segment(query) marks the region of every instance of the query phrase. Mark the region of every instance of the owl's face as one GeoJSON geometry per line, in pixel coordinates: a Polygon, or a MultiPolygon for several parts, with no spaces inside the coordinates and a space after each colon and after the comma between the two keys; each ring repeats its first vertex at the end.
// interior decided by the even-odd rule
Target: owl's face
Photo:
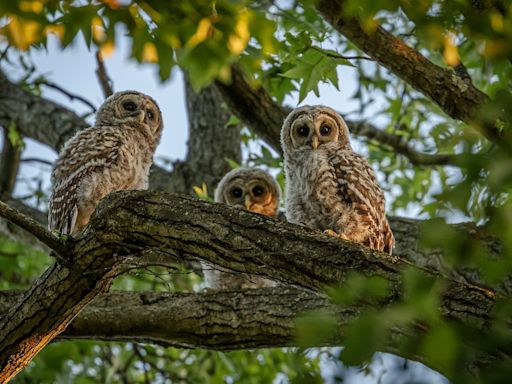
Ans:
{"type": "Polygon", "coordinates": [[[295,149],[315,150],[320,149],[328,143],[339,143],[339,145],[349,145],[349,134],[346,124],[339,114],[331,108],[323,106],[303,106],[292,111],[285,120],[281,133],[281,138],[284,151],[295,149]]]}
{"type": "Polygon", "coordinates": [[[231,171],[223,177],[218,186],[215,195],[215,201],[242,208],[252,212],[263,214],[267,216],[276,216],[278,213],[278,209],[280,197],[280,189],[274,178],[262,170],[256,169],[239,168],[231,171]]]}
{"type": "Polygon", "coordinates": [[[134,91],[118,92],[109,97],[100,108],[97,114],[96,121],[96,125],[124,124],[137,123],[142,123],[149,127],[152,134],[156,136],[160,133],[163,127],[161,112],[156,102],[150,97],[142,93],[134,91]]]}

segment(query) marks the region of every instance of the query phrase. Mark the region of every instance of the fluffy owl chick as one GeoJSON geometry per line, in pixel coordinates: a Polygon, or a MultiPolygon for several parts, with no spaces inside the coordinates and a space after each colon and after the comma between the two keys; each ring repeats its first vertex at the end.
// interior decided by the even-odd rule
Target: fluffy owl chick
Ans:
{"type": "Polygon", "coordinates": [[[343,239],[350,240],[391,254],[394,246],[394,238],[385,215],[385,202],[384,195],[377,182],[375,174],[364,158],[353,151],[349,141],[349,133],[346,123],[336,111],[326,106],[303,106],[292,111],[285,120],[281,132],[281,143],[283,148],[286,179],[286,216],[289,222],[304,225],[330,233],[334,232],[343,239]]]}
{"type": "Polygon", "coordinates": [[[49,202],[49,229],[57,231],[62,234],[73,234],[81,230],[87,223],[96,206],[103,197],[114,191],[136,189],[147,189],[149,172],[155,150],[160,140],[163,124],[160,110],[157,104],[151,97],[135,91],[122,91],[114,94],[107,99],[97,112],[95,125],[79,132],[65,143],[53,170],[51,178],[52,190],[49,202]]]}
{"type": "MultiPolygon", "coordinates": [[[[272,176],[262,170],[254,168],[238,168],[227,173],[218,184],[215,194],[215,201],[244,209],[253,212],[273,217],[277,216],[281,193],[279,186],[272,176]]],[[[276,283],[262,277],[234,272],[204,263],[202,264],[205,281],[208,288],[215,289],[226,289],[249,288],[271,287],[276,285],[276,283]]]]}

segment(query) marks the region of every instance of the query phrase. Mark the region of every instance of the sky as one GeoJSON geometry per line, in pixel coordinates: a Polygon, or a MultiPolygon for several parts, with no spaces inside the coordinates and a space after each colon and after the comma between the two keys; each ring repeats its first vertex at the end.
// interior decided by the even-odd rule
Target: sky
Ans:
{"type": "MultiPolygon", "coordinates": [[[[163,113],[164,129],[161,142],[157,150],[155,160],[158,164],[164,158],[174,161],[185,157],[187,138],[187,120],[183,80],[180,70],[174,70],[169,81],[161,83],[155,66],[150,64],[141,65],[128,59],[128,47],[125,39],[118,39],[118,45],[113,55],[105,59],[105,65],[108,73],[113,82],[114,90],[118,91],[131,89],[143,92],[153,97],[158,103],[163,113]]],[[[50,39],[47,50],[32,51],[30,55],[38,73],[70,92],[82,96],[90,101],[98,108],[104,98],[95,74],[96,64],[94,51],[88,50],[83,40],[79,39],[64,51],[60,49],[56,40],[50,39]]],[[[333,86],[323,84],[319,86],[319,98],[311,92],[301,104],[324,104],[334,108],[343,114],[355,109],[357,105],[349,99],[355,91],[357,78],[355,70],[347,66],[342,66],[338,71],[340,91],[336,90],[333,86]]],[[[350,371],[346,383],[361,383],[370,384],[378,381],[378,377],[388,373],[385,367],[392,360],[384,354],[376,364],[373,376],[363,376],[359,371],[350,371]]],[[[57,91],[43,86],[43,96],[59,103],[80,114],[90,113],[90,108],[79,101],[70,101],[68,97],[57,91]]],[[[27,138],[22,158],[35,157],[54,162],[58,155],[52,149],[27,138]]],[[[49,189],[50,167],[35,163],[23,163],[20,176],[24,180],[42,177],[45,189],[49,189]]],[[[413,364],[416,379],[420,377],[424,383],[446,383],[446,379],[418,363],[413,364]]],[[[19,183],[15,192],[19,197],[28,194],[35,183],[27,182],[19,183]]],[[[9,66],[7,75],[14,80],[20,77],[24,72],[9,66]]],[[[298,98],[296,93],[285,100],[285,104],[294,107],[298,106],[298,98]]],[[[324,370],[334,369],[324,365],[324,370]]],[[[91,124],[93,120],[91,116],[88,120],[91,124]]],[[[409,212],[410,217],[416,215],[409,212]]]]}

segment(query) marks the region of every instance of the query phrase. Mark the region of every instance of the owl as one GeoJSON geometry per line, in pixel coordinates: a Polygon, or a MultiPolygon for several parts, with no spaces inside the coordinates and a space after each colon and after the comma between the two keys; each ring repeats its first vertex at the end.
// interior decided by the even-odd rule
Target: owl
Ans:
{"type": "Polygon", "coordinates": [[[149,172],[155,150],[160,140],[163,124],[160,110],[156,102],[151,97],[135,91],[122,91],[114,94],[107,99],[98,110],[95,125],[79,132],[66,142],[53,169],[51,177],[52,188],[49,203],[49,214],[48,225],[50,230],[54,230],[62,234],[75,234],[87,224],[96,206],[103,197],[114,191],[136,189],[147,189],[149,172]]]}
{"type": "Polygon", "coordinates": [[[286,181],[286,217],[290,222],[321,230],[328,234],[338,236],[343,239],[363,244],[371,248],[383,251],[391,254],[394,246],[394,238],[385,214],[385,202],[384,195],[377,182],[374,172],[364,158],[352,150],[349,140],[349,133],[346,123],[336,111],[326,106],[303,106],[292,111],[285,120],[281,132],[281,143],[283,151],[286,181]]]}
{"type": "MultiPolygon", "coordinates": [[[[239,168],[231,171],[226,174],[219,183],[215,192],[215,201],[237,207],[267,216],[277,217],[280,199],[280,187],[271,175],[259,169],[253,168],[239,168]]],[[[202,266],[206,284],[209,288],[216,289],[257,288],[275,286],[275,282],[259,276],[249,275],[231,271],[217,267],[213,267],[203,262],[202,266]]]]}

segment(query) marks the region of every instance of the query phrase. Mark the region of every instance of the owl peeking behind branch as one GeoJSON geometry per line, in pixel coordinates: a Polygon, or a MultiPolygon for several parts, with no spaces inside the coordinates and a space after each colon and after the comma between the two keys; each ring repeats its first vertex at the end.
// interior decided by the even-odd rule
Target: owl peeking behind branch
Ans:
{"type": "Polygon", "coordinates": [[[122,91],[114,94],[107,99],[97,112],[95,125],[77,133],[65,144],[54,167],[51,178],[52,188],[49,204],[49,229],[64,234],[74,234],[81,230],[88,222],[93,211],[101,199],[111,192],[120,190],[147,189],[149,172],[155,150],[160,140],[163,126],[161,113],[157,104],[151,97],[135,91],[122,91]]]}
{"type": "Polygon", "coordinates": [[[377,182],[375,174],[364,158],[353,151],[350,144],[348,126],[338,113],[329,107],[321,106],[303,106],[292,111],[285,120],[281,132],[281,144],[283,149],[286,179],[286,216],[288,221],[321,230],[328,234],[338,236],[343,239],[353,241],[391,254],[394,246],[394,238],[385,214],[385,202],[384,195],[377,182]]]}
{"type": "MultiPolygon", "coordinates": [[[[259,169],[253,168],[237,168],[227,173],[218,184],[215,194],[215,202],[219,202],[238,207],[245,210],[273,217],[277,216],[280,199],[280,187],[271,175],[259,169]]],[[[212,266],[206,263],[202,263],[204,277],[207,287],[213,289],[226,289],[249,288],[271,287],[276,285],[276,283],[263,277],[245,274],[227,270],[216,266],[212,266]]]]}

